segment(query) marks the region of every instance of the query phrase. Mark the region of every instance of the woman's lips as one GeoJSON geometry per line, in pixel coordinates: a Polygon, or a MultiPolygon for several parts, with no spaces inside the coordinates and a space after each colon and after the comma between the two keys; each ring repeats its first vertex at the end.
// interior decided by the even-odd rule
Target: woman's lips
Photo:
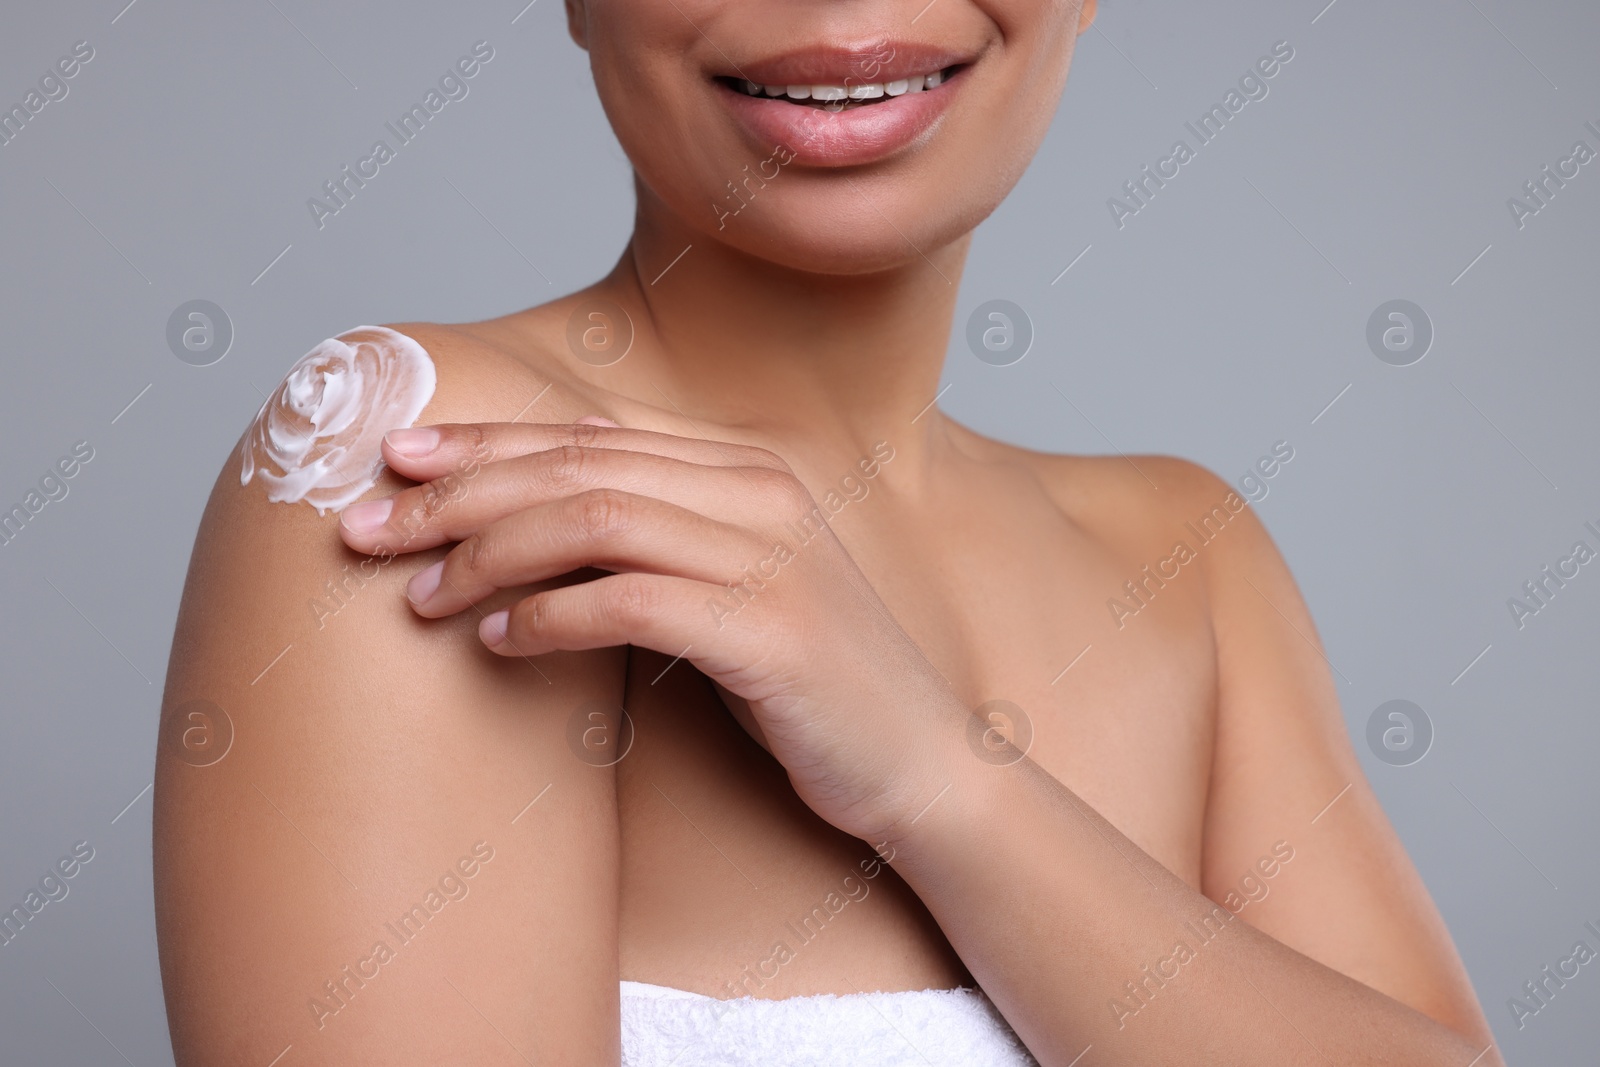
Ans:
{"type": "MultiPolygon", "coordinates": [[[[730,110],[760,146],[767,152],[781,145],[793,152],[793,160],[808,165],[840,167],[867,164],[889,157],[931,132],[967,81],[965,66],[944,77],[934,88],[873,96],[869,102],[843,101],[827,106],[791,101],[788,96],[752,95],[718,78],[715,89],[730,110]]],[[[874,84],[860,77],[837,83],[857,87],[874,84]]],[[[922,80],[923,75],[910,75],[906,80],[922,80]]]]}

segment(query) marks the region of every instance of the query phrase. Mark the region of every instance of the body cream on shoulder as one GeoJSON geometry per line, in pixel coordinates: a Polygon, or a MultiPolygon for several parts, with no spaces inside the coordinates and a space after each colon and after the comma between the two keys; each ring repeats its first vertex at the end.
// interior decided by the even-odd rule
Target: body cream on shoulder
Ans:
{"type": "Polygon", "coordinates": [[[436,369],[428,353],[414,339],[385,327],[361,326],[321,342],[293,365],[275,393],[266,400],[242,441],[240,482],[243,487],[259,476],[274,503],[309,502],[321,514],[341,510],[373,486],[385,467],[381,453],[381,439],[390,430],[412,426],[432,396],[436,385],[436,369]]]}

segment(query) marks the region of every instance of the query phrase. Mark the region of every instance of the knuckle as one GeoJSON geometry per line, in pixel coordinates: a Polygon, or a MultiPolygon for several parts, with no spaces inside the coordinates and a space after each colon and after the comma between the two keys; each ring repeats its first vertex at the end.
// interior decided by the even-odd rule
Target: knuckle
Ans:
{"type": "Polygon", "coordinates": [[[399,544],[404,545],[425,533],[435,521],[442,505],[436,493],[430,492],[430,485],[425,485],[405,491],[396,498],[396,503],[388,524],[397,536],[399,544]]]}
{"type": "Polygon", "coordinates": [[[481,531],[474,534],[461,543],[457,554],[459,566],[462,572],[469,575],[481,576],[491,571],[496,562],[498,555],[494,541],[486,532],[481,531]]]}
{"type": "Polygon", "coordinates": [[[594,446],[599,438],[602,427],[596,425],[575,423],[567,426],[565,432],[566,443],[576,446],[583,447],[594,446]]]}
{"type": "Polygon", "coordinates": [[[625,534],[631,525],[634,509],[631,497],[627,493],[611,488],[602,488],[584,492],[577,499],[577,517],[581,532],[588,540],[609,540],[625,534]]]}
{"type": "Polygon", "coordinates": [[[802,482],[790,471],[771,468],[757,467],[746,471],[765,498],[773,500],[788,512],[808,510],[812,505],[811,495],[802,482]]]}
{"type": "Polygon", "coordinates": [[[435,491],[449,502],[459,501],[466,496],[466,479],[455,471],[442,476],[429,484],[435,491]]]}
{"type": "Polygon", "coordinates": [[[617,576],[611,594],[611,609],[617,620],[628,626],[637,626],[652,619],[658,606],[659,599],[657,587],[645,574],[629,573],[617,576]]]}
{"type": "Polygon", "coordinates": [[[540,633],[543,627],[548,621],[547,605],[543,596],[537,594],[524,598],[509,609],[507,624],[507,636],[514,641],[518,636],[531,637],[540,633]]]}
{"type": "Polygon", "coordinates": [[[492,451],[487,434],[483,426],[477,423],[470,423],[453,428],[453,432],[457,435],[471,457],[480,462],[485,461],[491,457],[492,451]]]}
{"type": "Polygon", "coordinates": [[[581,485],[588,465],[587,451],[584,447],[574,444],[561,444],[544,453],[543,475],[547,483],[553,488],[559,490],[571,490],[581,485]]]}
{"type": "Polygon", "coordinates": [[[457,495],[453,492],[453,484],[446,479],[439,479],[420,487],[420,497],[418,511],[423,519],[430,523],[436,522],[446,516],[457,495]]]}

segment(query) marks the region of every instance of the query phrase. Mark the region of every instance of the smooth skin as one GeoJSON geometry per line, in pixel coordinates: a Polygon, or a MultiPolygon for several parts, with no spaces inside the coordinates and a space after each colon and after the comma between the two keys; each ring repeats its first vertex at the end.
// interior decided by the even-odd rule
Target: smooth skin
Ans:
{"type": "Polygon", "coordinates": [[[1041,1064],[1500,1064],[1489,1031],[1443,924],[1363,777],[1307,607],[1253,508],[1243,510],[1135,617],[1118,626],[1104,605],[1233,491],[1208,471],[1169,456],[1070,457],[1032,452],[975,435],[933,407],[970,230],[1008,191],[1042,137],[1093,2],[942,0],[909,26],[919,4],[571,0],[569,22],[640,181],[635,236],[610,276],[586,291],[497,320],[454,326],[398,324],[436,359],[440,386],[418,423],[439,437],[391,435],[381,483],[337,519],[238,485],[238,456],[225,464],[203,520],[173,646],[156,786],[157,920],[177,1062],[289,1063],[618,1063],[618,978],[759,998],[980,984],[1041,1064]],[[878,38],[970,45],[969,84],[933,136],[885,162],[844,174],[792,166],[724,231],[705,201],[757,151],[721,116],[711,73],[806,41],[878,38]],[[604,368],[572,358],[565,331],[601,297],[627,310],[636,334],[627,358],[604,368]],[[849,501],[731,615],[714,604],[832,491],[849,501]],[[1110,1006],[1153,967],[1226,899],[1239,913],[1133,1015],[1110,1006]],[[1034,736],[1005,766],[979,758],[969,739],[974,708],[999,698],[1021,707],[1034,736]],[[204,697],[226,710],[236,734],[225,758],[202,768],[178,758],[184,703],[204,697]],[[403,945],[390,925],[481,840],[495,855],[403,945]],[[635,733],[621,761],[597,767],[574,744],[594,706],[625,706],[635,733]],[[893,452],[867,479],[860,464],[881,441],[893,452]],[[1237,905],[1244,878],[1271,892],[1237,905]],[[393,959],[362,965],[382,939],[393,959]],[[1262,865],[1282,841],[1294,858],[1262,865]]]}

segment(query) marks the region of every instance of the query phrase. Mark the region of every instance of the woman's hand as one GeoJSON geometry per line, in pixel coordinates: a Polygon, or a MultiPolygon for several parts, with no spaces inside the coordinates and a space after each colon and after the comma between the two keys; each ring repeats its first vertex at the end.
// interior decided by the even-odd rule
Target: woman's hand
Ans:
{"type": "Polygon", "coordinates": [[[396,431],[385,438],[383,457],[400,474],[426,484],[347,508],[340,517],[343,540],[355,550],[387,556],[459,541],[445,559],[415,574],[406,590],[417,613],[434,619],[460,612],[493,592],[593,567],[613,574],[537,593],[481,620],[480,638],[499,655],[522,656],[632,644],[688,660],[715,682],[738,719],[784,765],[799,796],[826,821],[863,839],[878,840],[915,814],[949,782],[968,711],[888,611],[825,521],[825,513],[783,459],[764,449],[619,427],[596,420],[567,425],[502,423],[435,426],[396,431]]]}

